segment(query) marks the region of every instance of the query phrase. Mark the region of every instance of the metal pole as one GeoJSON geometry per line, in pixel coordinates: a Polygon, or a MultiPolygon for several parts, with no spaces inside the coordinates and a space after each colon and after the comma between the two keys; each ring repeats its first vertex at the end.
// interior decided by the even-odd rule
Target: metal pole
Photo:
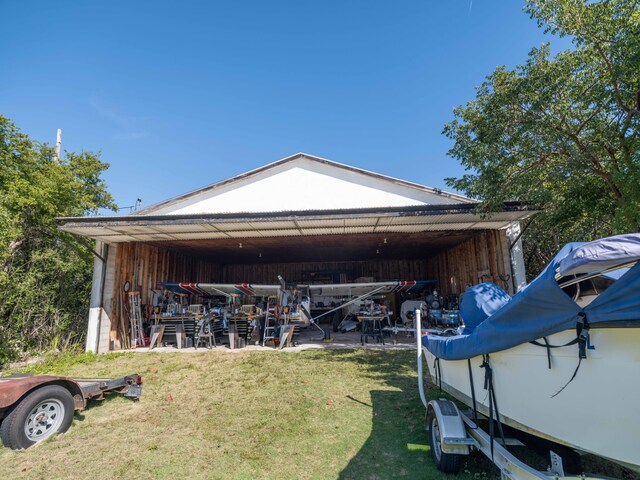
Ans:
{"type": "Polygon", "coordinates": [[[421,338],[421,308],[416,308],[415,311],[416,336],[417,348],[418,376],[420,398],[425,408],[427,408],[428,402],[427,402],[424,390],[423,369],[422,349],[421,338]]]}
{"type": "Polygon", "coordinates": [[[54,160],[56,164],[60,162],[60,157],[62,138],[62,131],[61,129],[57,129],[57,135],[54,160]]]}

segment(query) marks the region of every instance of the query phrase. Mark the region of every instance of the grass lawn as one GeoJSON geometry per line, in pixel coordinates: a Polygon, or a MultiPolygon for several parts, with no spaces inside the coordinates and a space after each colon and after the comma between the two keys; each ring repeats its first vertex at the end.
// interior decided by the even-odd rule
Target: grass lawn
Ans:
{"type": "MultiPolygon", "coordinates": [[[[144,377],[143,396],[138,403],[115,395],[102,402],[93,402],[85,412],[77,413],[69,432],[26,451],[0,450],[0,478],[54,479],[95,478],[157,479],[172,478],[211,479],[427,479],[450,478],[438,472],[432,463],[423,424],[423,409],[418,396],[414,350],[327,350],[299,352],[228,352],[124,354],[94,357],[90,355],[68,356],[31,368],[36,371],[73,376],[118,376],[136,372],[144,377]]],[[[460,479],[495,477],[497,471],[481,456],[471,456],[460,479]]]]}

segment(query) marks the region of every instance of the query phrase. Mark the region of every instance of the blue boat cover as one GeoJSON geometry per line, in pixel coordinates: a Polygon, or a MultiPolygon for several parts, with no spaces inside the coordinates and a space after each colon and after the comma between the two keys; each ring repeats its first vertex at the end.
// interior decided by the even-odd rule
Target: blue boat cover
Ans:
{"type": "Polygon", "coordinates": [[[594,270],[604,270],[611,267],[614,267],[626,262],[634,262],[640,260],[640,235],[636,234],[628,234],[615,236],[584,244],[574,250],[560,261],[558,268],[560,276],[565,276],[590,272],[594,270]]]}
{"type": "MultiPolygon", "coordinates": [[[[555,276],[562,262],[570,266],[565,269],[571,272],[576,264],[581,272],[586,272],[590,257],[593,261],[593,271],[600,271],[603,265],[610,266],[612,257],[620,264],[640,258],[640,233],[606,238],[587,243],[573,243],[565,245],[542,273],[522,290],[505,303],[500,287],[479,289],[488,295],[490,303],[503,304],[502,308],[495,310],[491,307],[483,310],[469,300],[466,309],[461,307],[463,320],[465,320],[465,310],[472,313],[472,323],[476,323],[481,309],[488,315],[485,319],[460,335],[449,337],[426,335],[422,337],[422,344],[436,357],[446,360],[460,360],[504,350],[566,330],[575,328],[579,319],[578,314],[583,311],[590,323],[640,320],[640,262],[631,268],[592,302],[583,309],[574,302],[558,285],[555,276]],[[603,254],[608,260],[603,261],[603,254]]],[[[468,296],[472,299],[481,297],[476,286],[468,296]]],[[[463,304],[467,298],[467,292],[464,293],[463,304]]]]}
{"type": "Polygon", "coordinates": [[[460,303],[461,314],[464,321],[464,329],[463,334],[469,334],[480,324],[507,304],[511,299],[509,294],[493,283],[487,282],[475,286],[469,287],[464,294],[460,303]]]}

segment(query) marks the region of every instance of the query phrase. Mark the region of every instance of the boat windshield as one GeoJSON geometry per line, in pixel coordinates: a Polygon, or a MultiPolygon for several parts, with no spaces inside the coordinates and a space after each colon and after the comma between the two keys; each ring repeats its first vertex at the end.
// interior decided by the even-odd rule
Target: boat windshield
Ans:
{"type": "Polygon", "coordinates": [[[582,244],[570,244],[559,253],[560,259],[555,270],[555,278],[561,288],[568,295],[582,308],[588,305],[640,260],[640,234],[634,233],[605,238],[582,244]]]}
{"type": "Polygon", "coordinates": [[[566,294],[573,299],[576,304],[582,308],[586,307],[608,288],[616,282],[616,280],[629,270],[627,266],[614,271],[620,275],[601,274],[592,277],[588,275],[572,275],[558,278],[558,283],[566,294]]]}

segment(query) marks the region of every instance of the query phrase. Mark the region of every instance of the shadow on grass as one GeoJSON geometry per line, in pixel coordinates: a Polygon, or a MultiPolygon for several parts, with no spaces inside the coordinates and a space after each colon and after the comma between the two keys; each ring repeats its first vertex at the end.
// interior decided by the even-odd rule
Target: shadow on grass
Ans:
{"type": "MultiPolygon", "coordinates": [[[[122,394],[115,392],[106,392],[102,400],[94,399],[88,400],[85,409],[81,411],[76,411],[75,410],[73,420],[83,422],[85,419],[85,412],[92,410],[99,410],[104,407],[109,406],[113,408],[118,408],[118,405],[109,405],[119,398],[125,398],[122,394]]],[[[128,398],[126,399],[131,402],[135,402],[139,401],[138,399],[128,398]]]]}
{"type": "Polygon", "coordinates": [[[406,405],[406,400],[404,392],[398,391],[376,390],[371,392],[371,399],[372,423],[370,436],[360,449],[341,472],[338,478],[344,480],[359,479],[416,478],[424,469],[429,457],[429,453],[419,427],[419,412],[414,412],[411,406],[399,410],[398,405],[406,405]]]}
{"type": "MultiPolygon", "coordinates": [[[[376,350],[358,352],[334,350],[329,354],[336,357],[336,361],[357,363],[364,374],[384,383],[389,390],[371,390],[371,404],[360,399],[346,397],[371,409],[372,415],[371,435],[339,475],[340,480],[362,479],[415,478],[431,479],[452,477],[437,470],[432,460],[427,433],[424,427],[425,411],[419,397],[415,350],[376,350]]],[[[489,459],[476,450],[464,460],[461,474],[454,478],[461,479],[500,479],[500,471],[489,459]]],[[[626,480],[640,480],[640,476],[618,465],[587,455],[583,460],[584,470],[626,480]]],[[[548,467],[548,459],[538,456],[527,447],[517,447],[516,455],[537,468],[544,470],[548,467]]],[[[425,386],[427,401],[444,397],[452,399],[429,381],[425,386]]]]}
{"type": "MultiPolygon", "coordinates": [[[[425,412],[419,397],[415,361],[415,350],[386,350],[368,349],[359,351],[338,350],[326,351],[327,355],[334,357],[336,362],[351,362],[357,364],[361,373],[383,383],[386,388],[370,391],[371,401],[347,396],[349,400],[371,410],[371,432],[367,440],[355,454],[339,475],[339,480],[405,478],[448,478],[438,471],[432,461],[424,424],[425,412]]],[[[470,473],[460,478],[471,478],[474,473],[483,478],[499,478],[497,471],[490,462],[472,455],[464,468],[470,473]]],[[[433,398],[444,396],[437,389],[431,388],[428,393],[433,398]]]]}
{"type": "Polygon", "coordinates": [[[366,375],[384,383],[389,389],[370,391],[370,403],[359,399],[348,397],[351,401],[371,409],[371,433],[366,441],[341,472],[338,478],[342,480],[388,478],[416,478],[424,468],[429,456],[422,434],[420,406],[410,389],[412,384],[415,386],[415,379],[407,362],[411,357],[406,352],[377,350],[364,350],[354,355],[344,351],[336,350],[329,353],[341,362],[346,361],[358,364],[359,370],[366,375]]]}

